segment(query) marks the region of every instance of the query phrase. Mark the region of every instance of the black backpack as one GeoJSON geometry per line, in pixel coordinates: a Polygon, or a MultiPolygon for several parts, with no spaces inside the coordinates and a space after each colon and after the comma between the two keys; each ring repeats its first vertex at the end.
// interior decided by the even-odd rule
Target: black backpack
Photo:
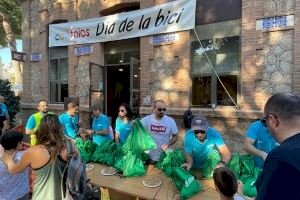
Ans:
{"type": "Polygon", "coordinates": [[[185,128],[191,128],[191,123],[194,116],[193,115],[191,111],[191,108],[190,108],[184,112],[184,124],[185,128]]]}
{"type": "Polygon", "coordinates": [[[64,170],[63,171],[62,176],[63,176],[61,184],[62,192],[62,200],[95,200],[100,199],[99,190],[88,181],[91,181],[87,179],[85,170],[86,168],[85,164],[81,159],[80,155],[74,144],[71,140],[67,140],[66,143],[68,155],[69,159],[68,158],[67,164],[64,170]]]}

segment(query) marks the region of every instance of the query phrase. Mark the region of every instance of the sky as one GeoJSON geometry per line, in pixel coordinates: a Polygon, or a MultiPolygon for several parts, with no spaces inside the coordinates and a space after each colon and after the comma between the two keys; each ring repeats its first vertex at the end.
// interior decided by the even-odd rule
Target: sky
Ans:
{"type": "MultiPolygon", "coordinates": [[[[11,63],[11,53],[9,48],[0,48],[0,55],[2,63],[4,63],[6,65],[11,63]]],[[[22,52],[22,40],[17,40],[17,51],[22,52]]]]}

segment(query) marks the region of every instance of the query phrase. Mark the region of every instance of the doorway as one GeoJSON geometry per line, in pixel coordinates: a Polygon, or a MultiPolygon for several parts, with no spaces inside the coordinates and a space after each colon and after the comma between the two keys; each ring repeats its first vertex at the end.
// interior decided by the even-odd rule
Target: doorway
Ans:
{"type": "Polygon", "coordinates": [[[118,65],[116,66],[108,66],[107,69],[107,115],[111,117],[112,119],[112,124],[114,124],[118,114],[118,108],[120,104],[125,103],[129,104],[130,102],[130,65],[118,65]]]}

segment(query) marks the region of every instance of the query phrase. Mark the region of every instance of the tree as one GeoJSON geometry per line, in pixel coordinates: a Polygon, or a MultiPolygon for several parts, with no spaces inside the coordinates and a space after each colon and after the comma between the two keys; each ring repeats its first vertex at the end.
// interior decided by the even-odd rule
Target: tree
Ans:
{"type": "MultiPolygon", "coordinates": [[[[21,17],[20,0],[0,0],[0,46],[5,47],[9,46],[11,51],[15,51],[17,50],[16,45],[16,38],[21,38],[21,17]]],[[[21,71],[21,67],[19,63],[13,61],[13,67],[15,68],[16,74],[16,83],[22,83],[21,78],[22,74],[21,71]]]]}
{"type": "Polygon", "coordinates": [[[11,119],[10,122],[13,123],[15,119],[15,115],[19,112],[20,101],[20,97],[15,95],[15,94],[12,90],[12,86],[10,82],[8,80],[4,80],[0,79],[0,95],[4,96],[6,100],[5,103],[8,109],[9,114],[11,119]]]}

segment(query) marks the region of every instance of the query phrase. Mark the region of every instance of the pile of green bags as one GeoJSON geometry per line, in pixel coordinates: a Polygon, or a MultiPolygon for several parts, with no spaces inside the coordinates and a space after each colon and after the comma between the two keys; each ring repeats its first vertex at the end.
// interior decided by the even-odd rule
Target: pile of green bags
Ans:
{"type": "Polygon", "coordinates": [[[143,163],[141,159],[138,155],[131,153],[133,152],[128,152],[126,155],[119,159],[117,161],[114,166],[118,171],[122,171],[123,172],[123,176],[127,177],[142,176],[146,174],[146,170],[143,163]]]}
{"type": "Polygon", "coordinates": [[[179,191],[181,200],[182,199],[186,199],[197,193],[201,190],[202,190],[202,185],[195,179],[193,175],[192,175],[184,169],[180,167],[174,167],[173,172],[172,178],[175,183],[176,186],[179,191]]]}
{"type": "Polygon", "coordinates": [[[175,167],[180,167],[184,162],[185,164],[185,157],[183,153],[180,149],[167,149],[167,151],[162,153],[159,161],[157,162],[156,167],[163,170],[168,177],[172,176],[174,166],[175,167]]]}
{"type": "Polygon", "coordinates": [[[103,142],[98,146],[97,147],[92,156],[91,160],[98,163],[105,164],[112,166],[116,163],[117,159],[118,159],[123,156],[121,145],[115,143],[109,140],[107,140],[103,142]]]}
{"type": "Polygon", "coordinates": [[[139,119],[138,118],[134,124],[134,125],[133,129],[126,140],[123,146],[122,147],[123,152],[130,152],[130,151],[134,154],[140,155],[144,153],[145,151],[156,148],[156,144],[153,139],[152,137],[145,128],[144,128],[139,119]]]}
{"type": "Polygon", "coordinates": [[[238,179],[244,184],[243,193],[245,195],[251,197],[255,197],[257,194],[255,183],[258,177],[262,171],[263,170],[255,166],[254,161],[252,156],[248,155],[240,155],[236,153],[234,153],[228,166],[233,171],[237,178],[238,179]]]}
{"type": "Polygon", "coordinates": [[[149,158],[144,152],[151,149],[155,149],[156,148],[156,144],[153,139],[151,135],[147,132],[141,123],[139,119],[137,119],[132,130],[127,139],[122,147],[122,149],[124,156],[118,158],[114,166],[117,170],[121,171],[125,177],[141,176],[145,175],[146,171],[143,161],[147,160],[149,158]]]}
{"type": "Polygon", "coordinates": [[[181,200],[182,199],[186,199],[197,193],[202,189],[202,185],[200,185],[198,181],[194,178],[194,176],[180,166],[184,163],[185,163],[185,157],[183,153],[180,149],[167,149],[167,151],[163,152],[160,158],[160,159],[156,165],[156,167],[163,170],[166,176],[167,176],[171,177],[174,182],[176,187],[179,191],[181,200]]]}
{"type": "Polygon", "coordinates": [[[204,162],[203,167],[201,170],[201,174],[203,178],[212,178],[212,175],[215,168],[220,161],[220,159],[221,159],[218,151],[214,149],[209,153],[204,162]]]}
{"type": "Polygon", "coordinates": [[[91,158],[97,146],[97,144],[89,140],[87,141],[85,141],[81,138],[77,138],[75,141],[75,145],[76,145],[80,153],[80,155],[82,159],[85,163],[87,163],[91,161],[91,158]]]}

